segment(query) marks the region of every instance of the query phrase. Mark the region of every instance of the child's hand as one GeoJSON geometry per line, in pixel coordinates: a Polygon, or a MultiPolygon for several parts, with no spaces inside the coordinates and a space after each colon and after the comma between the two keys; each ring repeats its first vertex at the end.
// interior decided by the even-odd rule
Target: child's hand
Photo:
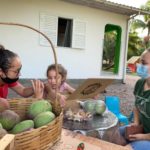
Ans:
{"type": "Polygon", "coordinates": [[[36,98],[43,98],[44,86],[43,82],[42,82],[39,80],[31,80],[34,92],[35,99],[36,98]]]}
{"type": "Polygon", "coordinates": [[[50,84],[49,83],[45,83],[45,87],[48,92],[52,92],[51,91],[55,92],[52,88],[50,84]]]}

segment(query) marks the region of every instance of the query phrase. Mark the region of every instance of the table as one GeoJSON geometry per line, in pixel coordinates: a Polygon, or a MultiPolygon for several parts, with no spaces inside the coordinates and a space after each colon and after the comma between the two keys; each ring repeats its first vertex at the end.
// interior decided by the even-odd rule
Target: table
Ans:
{"type": "MultiPolygon", "coordinates": [[[[85,148],[84,150],[131,150],[131,148],[126,147],[117,145],[112,143],[107,142],[96,138],[85,136],[81,134],[76,133],[65,129],[62,129],[61,140],[60,140],[52,147],[48,150],[77,150],[77,146],[82,142],[83,144],[84,142],[85,148]]],[[[8,134],[4,136],[0,141],[1,150],[6,150],[5,148],[7,147],[8,150],[13,150],[13,147],[14,135],[10,135],[8,134]]]]}
{"type": "Polygon", "coordinates": [[[84,150],[131,150],[130,148],[123,146],[118,145],[101,140],[96,138],[85,136],[81,134],[76,133],[65,129],[62,129],[62,133],[61,140],[56,143],[55,146],[51,147],[50,150],[77,150],[77,146],[82,142],[83,144],[84,142],[85,148],[84,150]]]}
{"type": "Polygon", "coordinates": [[[81,122],[76,122],[68,120],[65,119],[63,123],[63,128],[71,130],[76,132],[81,133],[84,135],[90,136],[105,140],[106,141],[112,142],[113,139],[112,138],[115,131],[118,130],[118,118],[111,112],[107,110],[102,116],[100,115],[94,115],[93,119],[89,121],[81,122]]]}

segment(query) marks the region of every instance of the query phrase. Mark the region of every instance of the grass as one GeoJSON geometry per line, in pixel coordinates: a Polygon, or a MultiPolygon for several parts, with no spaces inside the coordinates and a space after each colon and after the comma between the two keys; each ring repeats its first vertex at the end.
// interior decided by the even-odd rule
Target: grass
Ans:
{"type": "Polygon", "coordinates": [[[126,73],[126,74],[134,76],[138,76],[137,73],[126,73]]]}

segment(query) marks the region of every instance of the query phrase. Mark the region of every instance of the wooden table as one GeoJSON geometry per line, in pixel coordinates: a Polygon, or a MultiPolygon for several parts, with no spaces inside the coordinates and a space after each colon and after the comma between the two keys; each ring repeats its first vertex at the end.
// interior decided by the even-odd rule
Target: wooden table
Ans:
{"type": "MultiPolygon", "coordinates": [[[[50,150],[77,150],[77,146],[81,143],[84,143],[85,147],[85,149],[83,150],[131,150],[130,148],[118,145],[101,140],[96,138],[85,136],[81,134],[76,133],[69,130],[63,129],[62,128],[62,133],[61,140],[57,142],[54,146],[49,149],[50,150]]],[[[14,150],[14,135],[13,135],[8,134],[4,136],[3,139],[0,140],[0,150],[14,150]]]]}
{"type": "Polygon", "coordinates": [[[85,149],[83,150],[131,150],[130,148],[123,146],[118,145],[111,143],[95,138],[76,133],[69,130],[63,129],[62,132],[62,136],[60,141],[54,146],[49,150],[77,150],[77,146],[81,143],[84,143],[85,147],[85,149]]]}

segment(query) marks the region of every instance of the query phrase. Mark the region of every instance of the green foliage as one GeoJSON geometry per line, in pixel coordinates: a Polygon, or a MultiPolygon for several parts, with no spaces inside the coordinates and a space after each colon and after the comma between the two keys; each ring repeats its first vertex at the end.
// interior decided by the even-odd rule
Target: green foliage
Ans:
{"type": "Polygon", "coordinates": [[[104,59],[107,63],[102,67],[107,68],[109,66],[111,66],[113,64],[115,55],[115,51],[116,41],[117,33],[116,31],[112,31],[110,32],[106,32],[105,35],[104,42],[103,57],[103,61],[104,59]]]}
{"type": "Polygon", "coordinates": [[[131,32],[136,30],[137,29],[142,28],[143,30],[147,28],[147,26],[145,22],[141,20],[137,19],[136,19],[132,21],[131,30],[131,32]]]}
{"type": "MultiPolygon", "coordinates": [[[[136,19],[132,21],[131,27],[129,35],[129,39],[128,52],[128,59],[133,56],[137,56],[141,55],[141,54],[144,50],[150,46],[150,15],[144,15],[144,21],[140,20],[141,19],[136,19]],[[144,37],[144,39],[141,39],[138,35],[136,31],[136,29],[140,29],[138,28],[144,29],[142,30],[147,29],[148,29],[147,36],[144,37]]],[[[150,11],[150,0],[148,0],[145,5],[141,6],[141,9],[148,11],[150,11]]]]}
{"type": "Polygon", "coordinates": [[[131,58],[133,56],[137,56],[141,55],[141,54],[144,50],[145,48],[141,38],[139,36],[138,38],[138,33],[136,32],[130,32],[129,35],[128,52],[128,54],[127,59],[131,58]]]}
{"type": "MultiPolygon", "coordinates": [[[[142,4],[141,9],[148,11],[150,11],[150,0],[148,0],[145,5],[143,5],[142,4]]],[[[146,23],[147,22],[150,21],[150,15],[144,15],[144,19],[146,23]]]]}

